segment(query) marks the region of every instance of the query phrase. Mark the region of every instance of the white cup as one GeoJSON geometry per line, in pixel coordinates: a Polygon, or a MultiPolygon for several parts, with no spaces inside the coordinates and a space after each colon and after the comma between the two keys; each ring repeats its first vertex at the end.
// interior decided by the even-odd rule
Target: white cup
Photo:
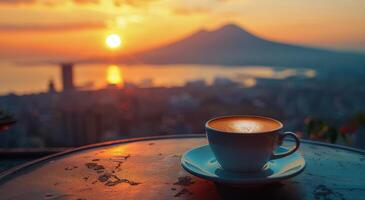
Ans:
{"type": "Polygon", "coordinates": [[[266,117],[241,115],[240,116],[234,115],[236,116],[227,116],[215,118],[208,121],[205,126],[206,132],[210,147],[221,167],[226,170],[238,172],[253,172],[262,170],[265,165],[269,160],[285,157],[295,152],[299,148],[300,142],[298,137],[293,132],[282,132],[283,125],[280,121],[266,117]],[[264,132],[241,133],[233,132],[229,132],[222,130],[218,130],[209,125],[212,121],[230,118],[234,118],[244,118],[257,119],[259,123],[261,119],[268,120],[277,124],[277,129],[264,132]],[[274,151],[286,136],[289,136],[293,138],[295,142],[295,146],[294,146],[286,152],[278,154],[273,153],[274,151]]]}

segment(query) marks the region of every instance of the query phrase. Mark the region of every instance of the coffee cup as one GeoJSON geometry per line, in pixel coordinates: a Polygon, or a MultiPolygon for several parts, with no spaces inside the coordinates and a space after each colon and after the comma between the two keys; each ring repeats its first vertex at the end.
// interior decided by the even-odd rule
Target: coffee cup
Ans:
{"type": "Polygon", "coordinates": [[[282,132],[283,125],[280,121],[267,117],[243,115],[237,115],[233,116],[225,116],[212,119],[206,122],[205,127],[209,145],[217,161],[224,170],[239,172],[256,172],[262,170],[269,160],[281,158],[289,155],[295,152],[299,148],[300,142],[298,137],[293,132],[282,132]],[[278,153],[274,153],[275,149],[280,145],[285,137],[291,137],[295,140],[295,145],[285,152],[278,153]]]}

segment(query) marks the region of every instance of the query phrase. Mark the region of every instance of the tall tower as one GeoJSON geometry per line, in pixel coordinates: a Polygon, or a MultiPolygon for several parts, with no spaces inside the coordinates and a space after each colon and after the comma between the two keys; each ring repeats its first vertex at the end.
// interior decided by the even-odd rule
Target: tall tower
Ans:
{"type": "Polygon", "coordinates": [[[56,92],[55,85],[53,80],[52,78],[49,82],[48,87],[48,92],[51,93],[55,93],[56,92]]]}
{"type": "Polygon", "coordinates": [[[69,91],[74,89],[73,74],[73,63],[61,63],[62,77],[62,81],[63,91],[69,91]]]}

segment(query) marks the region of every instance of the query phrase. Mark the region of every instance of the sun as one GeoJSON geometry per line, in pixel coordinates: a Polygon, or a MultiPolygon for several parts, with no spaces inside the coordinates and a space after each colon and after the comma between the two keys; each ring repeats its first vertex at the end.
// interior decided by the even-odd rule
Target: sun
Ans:
{"type": "Polygon", "coordinates": [[[118,34],[111,34],[107,36],[105,42],[108,47],[112,49],[115,49],[121,46],[122,43],[121,38],[118,34]]]}

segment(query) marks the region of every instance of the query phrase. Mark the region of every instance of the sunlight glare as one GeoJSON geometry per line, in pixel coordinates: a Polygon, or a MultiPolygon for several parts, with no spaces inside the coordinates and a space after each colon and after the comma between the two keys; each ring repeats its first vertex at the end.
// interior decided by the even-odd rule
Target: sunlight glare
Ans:
{"type": "Polygon", "coordinates": [[[108,65],[107,74],[107,81],[109,84],[116,85],[120,84],[124,81],[122,79],[122,75],[121,71],[119,67],[115,65],[110,65],[109,67],[108,65]]]}

